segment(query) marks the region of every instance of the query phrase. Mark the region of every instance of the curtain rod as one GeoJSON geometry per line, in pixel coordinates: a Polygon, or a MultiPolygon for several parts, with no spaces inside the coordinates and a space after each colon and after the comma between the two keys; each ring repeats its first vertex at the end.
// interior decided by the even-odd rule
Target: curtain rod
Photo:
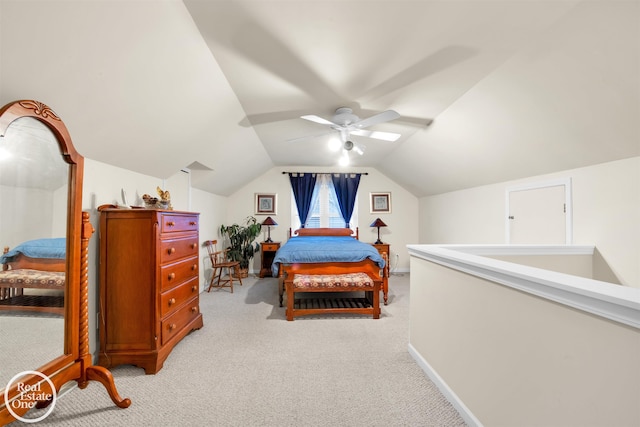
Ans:
{"type": "Polygon", "coordinates": [[[339,174],[344,173],[349,174],[353,174],[368,175],[368,173],[366,172],[340,172],[336,171],[330,172],[291,172],[283,171],[282,174],[287,174],[291,173],[300,174],[339,174]]]}

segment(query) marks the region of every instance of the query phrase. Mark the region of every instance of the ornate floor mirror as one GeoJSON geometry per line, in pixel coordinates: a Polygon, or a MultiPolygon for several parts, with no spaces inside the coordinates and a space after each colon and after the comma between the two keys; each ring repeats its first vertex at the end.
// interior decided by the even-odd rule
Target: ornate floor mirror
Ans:
{"type": "Polygon", "coordinates": [[[21,100],[6,105],[0,111],[0,248],[4,248],[1,260],[0,283],[0,426],[18,419],[35,422],[29,411],[36,406],[41,420],[54,408],[57,394],[64,384],[75,380],[82,389],[92,380],[102,383],[117,407],[126,408],[131,402],[118,396],[111,373],[105,368],[93,365],[89,347],[88,294],[88,242],[94,230],[89,221],[89,214],[82,211],[83,157],[76,152],[64,123],[49,107],[37,101],[21,100]]]}

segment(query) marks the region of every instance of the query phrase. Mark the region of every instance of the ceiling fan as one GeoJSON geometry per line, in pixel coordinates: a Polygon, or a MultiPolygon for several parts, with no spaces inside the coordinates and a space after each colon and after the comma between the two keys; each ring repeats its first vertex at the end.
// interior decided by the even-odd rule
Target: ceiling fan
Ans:
{"type": "Polygon", "coordinates": [[[366,128],[382,123],[394,120],[401,117],[395,110],[388,110],[364,119],[360,119],[357,115],[353,114],[352,109],[347,107],[341,107],[335,110],[335,114],[330,121],[315,115],[305,115],[300,118],[328,126],[335,131],[339,132],[342,138],[343,142],[347,142],[351,134],[361,136],[393,142],[397,140],[401,135],[396,133],[368,130],[366,128]]]}
{"type": "Polygon", "coordinates": [[[400,118],[400,116],[396,111],[388,110],[363,119],[354,114],[352,109],[348,107],[341,107],[335,110],[334,116],[329,120],[323,118],[316,115],[305,115],[300,117],[303,119],[328,126],[332,129],[330,132],[312,136],[297,138],[289,141],[296,141],[323,136],[337,132],[340,136],[338,141],[333,140],[329,142],[329,147],[333,152],[342,149],[343,154],[341,162],[348,161],[348,153],[354,152],[360,155],[364,153],[365,146],[357,143],[351,140],[350,135],[355,135],[392,142],[396,141],[401,135],[397,133],[369,130],[365,128],[400,118]]]}

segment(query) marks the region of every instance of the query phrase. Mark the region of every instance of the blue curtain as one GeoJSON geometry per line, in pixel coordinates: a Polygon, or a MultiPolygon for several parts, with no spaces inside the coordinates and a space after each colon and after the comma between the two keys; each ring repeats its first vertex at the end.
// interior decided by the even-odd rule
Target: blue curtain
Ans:
{"type": "Polygon", "coordinates": [[[338,202],[343,218],[345,221],[345,227],[349,228],[349,222],[353,213],[357,193],[361,174],[332,174],[332,178],[338,202]]]}
{"type": "Polygon", "coordinates": [[[295,200],[299,215],[302,229],[304,228],[308,215],[311,204],[316,181],[316,174],[306,173],[305,174],[289,173],[289,176],[295,200]]]}

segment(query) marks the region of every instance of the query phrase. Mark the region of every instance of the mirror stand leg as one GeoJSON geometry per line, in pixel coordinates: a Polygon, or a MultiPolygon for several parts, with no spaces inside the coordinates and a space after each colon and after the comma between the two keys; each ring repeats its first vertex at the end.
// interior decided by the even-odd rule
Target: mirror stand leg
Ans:
{"type": "Polygon", "coordinates": [[[51,404],[53,400],[51,399],[45,399],[47,400],[38,401],[35,406],[38,409],[42,409],[46,408],[51,404]]]}
{"type": "Polygon", "coordinates": [[[113,377],[110,371],[101,366],[90,366],[86,368],[85,374],[88,381],[93,380],[100,382],[106,389],[113,402],[120,408],[126,408],[130,406],[131,402],[130,398],[121,398],[117,391],[113,377]]]}
{"type": "Polygon", "coordinates": [[[129,398],[121,398],[117,391],[113,377],[110,371],[101,366],[95,366],[91,364],[91,356],[89,355],[88,330],[88,240],[95,231],[89,220],[90,216],[88,212],[82,211],[81,257],[81,270],[80,291],[81,299],[84,303],[82,304],[79,323],[80,329],[79,349],[80,357],[85,368],[83,378],[77,382],[79,387],[83,389],[87,386],[88,381],[94,380],[100,382],[106,389],[113,402],[120,408],[126,408],[130,406],[131,402],[129,398]]]}

